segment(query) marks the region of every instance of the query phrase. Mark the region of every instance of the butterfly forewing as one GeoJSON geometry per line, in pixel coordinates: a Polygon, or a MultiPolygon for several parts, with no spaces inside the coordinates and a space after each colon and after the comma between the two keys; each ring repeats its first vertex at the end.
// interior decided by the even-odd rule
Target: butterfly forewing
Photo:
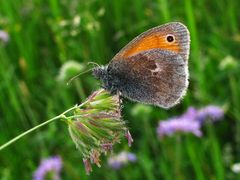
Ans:
{"type": "Polygon", "coordinates": [[[190,38],[188,28],[187,30],[186,26],[181,23],[177,22],[171,22],[173,23],[169,23],[159,26],[155,27],[141,34],[135,38],[124,47],[113,59],[114,60],[125,58],[134,55],[143,51],[145,51],[153,49],[160,49],[172,51],[179,54],[183,57],[184,61],[188,59],[189,51],[190,38]],[[169,42],[168,42],[167,38],[170,36],[174,37],[173,41],[169,42]]]}

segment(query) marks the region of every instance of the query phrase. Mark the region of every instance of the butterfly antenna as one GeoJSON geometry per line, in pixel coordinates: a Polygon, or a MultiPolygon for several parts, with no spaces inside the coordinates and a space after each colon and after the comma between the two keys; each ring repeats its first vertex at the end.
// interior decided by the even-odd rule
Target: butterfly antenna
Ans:
{"type": "Polygon", "coordinates": [[[89,72],[90,70],[91,72],[93,68],[92,68],[90,69],[89,69],[76,75],[70,79],[67,83],[68,86],[73,80],[82,75],[89,72]]]}
{"type": "Polygon", "coordinates": [[[100,67],[100,65],[95,62],[88,62],[88,65],[91,64],[95,65],[95,67],[100,67]]]}
{"type": "Polygon", "coordinates": [[[96,67],[100,67],[100,65],[94,62],[88,62],[88,65],[91,64],[95,65],[95,67],[89,69],[76,75],[70,79],[67,83],[68,86],[73,80],[82,75],[89,72],[90,71],[91,71],[96,67]]]}

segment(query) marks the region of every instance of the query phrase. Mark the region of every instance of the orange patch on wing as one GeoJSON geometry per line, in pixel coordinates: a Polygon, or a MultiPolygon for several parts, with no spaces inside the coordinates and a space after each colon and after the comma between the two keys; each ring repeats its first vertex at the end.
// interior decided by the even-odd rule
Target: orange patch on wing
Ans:
{"type": "Polygon", "coordinates": [[[127,49],[123,52],[123,56],[126,57],[131,56],[131,55],[139,53],[139,52],[157,48],[159,49],[163,49],[173,51],[178,53],[180,50],[179,44],[176,41],[171,43],[166,42],[166,37],[162,35],[158,34],[153,34],[155,35],[151,35],[144,37],[136,42],[128,49],[127,49]]]}

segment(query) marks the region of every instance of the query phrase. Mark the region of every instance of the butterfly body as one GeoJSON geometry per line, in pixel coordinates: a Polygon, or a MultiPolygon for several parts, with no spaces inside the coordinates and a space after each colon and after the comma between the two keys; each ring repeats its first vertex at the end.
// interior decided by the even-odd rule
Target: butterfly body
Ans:
{"type": "Polygon", "coordinates": [[[120,92],[122,96],[134,101],[156,105],[164,108],[168,108],[178,103],[181,98],[185,93],[188,85],[188,70],[187,66],[188,64],[187,60],[189,51],[189,36],[188,31],[185,26],[179,23],[170,23],[149,30],[138,36],[126,46],[112,59],[108,65],[92,70],[95,77],[101,80],[104,88],[114,94],[120,92]]]}

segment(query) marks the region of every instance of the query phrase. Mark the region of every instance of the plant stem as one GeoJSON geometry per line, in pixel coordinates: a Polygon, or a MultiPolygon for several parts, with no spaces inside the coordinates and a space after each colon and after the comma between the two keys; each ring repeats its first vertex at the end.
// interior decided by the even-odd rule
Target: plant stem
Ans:
{"type": "Polygon", "coordinates": [[[12,139],[6,143],[0,146],[0,151],[4,149],[5,148],[19,139],[30,133],[39,128],[53,121],[64,117],[62,116],[65,114],[60,114],[62,115],[57,116],[46,121],[26,131],[12,139]]]}
{"type": "Polygon", "coordinates": [[[76,105],[69,109],[65,111],[60,115],[59,116],[65,115],[67,113],[71,111],[81,107],[85,105],[87,102],[88,104],[88,100],[85,101],[85,102],[79,105],[76,105]]]}
{"type": "MultiPolygon", "coordinates": [[[[76,105],[71,108],[67,110],[61,114],[42,123],[26,131],[12,139],[4,144],[0,146],[0,151],[4,149],[5,148],[19,139],[30,133],[39,128],[49,123],[58,119],[64,118],[62,119],[69,119],[64,115],[67,113],[73,110],[81,107],[87,103],[88,101],[85,102],[79,105],[76,105]]],[[[75,116],[71,116],[69,117],[73,117],[75,116]]]]}

